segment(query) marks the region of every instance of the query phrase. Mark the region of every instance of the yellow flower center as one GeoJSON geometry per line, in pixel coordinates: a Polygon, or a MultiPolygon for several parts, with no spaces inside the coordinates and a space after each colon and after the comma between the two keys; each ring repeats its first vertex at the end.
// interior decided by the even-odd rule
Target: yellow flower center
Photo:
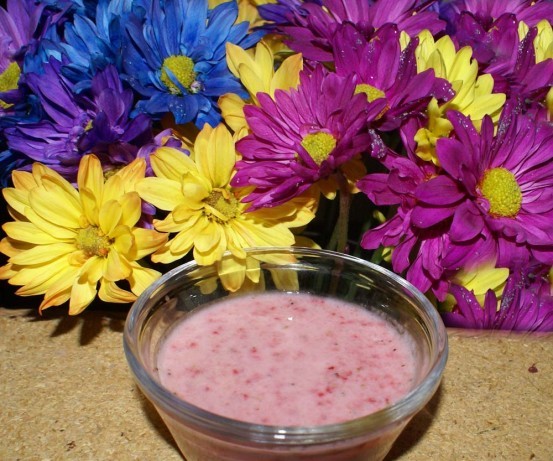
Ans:
{"type": "Polygon", "coordinates": [[[220,189],[214,189],[204,201],[207,206],[206,208],[207,214],[211,216],[211,218],[219,222],[225,222],[238,216],[239,214],[239,201],[228,190],[220,189]]]}
{"type": "Polygon", "coordinates": [[[480,189],[483,195],[488,201],[490,205],[490,213],[492,216],[515,217],[521,208],[522,200],[522,193],[514,175],[509,171],[502,167],[489,169],[485,172],[480,184],[480,189]]]}
{"type": "Polygon", "coordinates": [[[327,159],[336,146],[337,143],[335,138],[331,134],[323,132],[307,134],[302,140],[301,144],[317,164],[317,165],[321,165],[322,162],[327,159]]]}
{"type": "Polygon", "coordinates": [[[76,244],[77,248],[83,251],[87,257],[97,256],[104,257],[110,252],[111,240],[105,235],[101,231],[100,229],[94,226],[90,226],[79,230],[76,239],[76,244]]]}
{"type": "Polygon", "coordinates": [[[189,90],[196,79],[196,74],[194,70],[194,62],[189,57],[180,55],[178,56],[173,55],[166,58],[163,62],[161,72],[161,80],[172,94],[182,94],[181,89],[175,84],[173,79],[176,79],[181,86],[189,90]],[[168,74],[167,69],[171,72],[172,76],[168,74]]]}
{"type": "MultiPolygon", "coordinates": [[[[0,75],[0,92],[5,92],[19,88],[18,87],[19,79],[21,74],[21,70],[19,66],[16,62],[12,62],[0,75]]],[[[0,100],[0,107],[4,108],[4,109],[8,108],[13,104],[9,104],[4,101],[0,100]]]]}
{"type": "Polygon", "coordinates": [[[376,100],[381,98],[385,98],[385,93],[381,90],[373,86],[368,84],[363,83],[357,85],[355,90],[355,94],[365,93],[369,102],[372,102],[376,100]]]}

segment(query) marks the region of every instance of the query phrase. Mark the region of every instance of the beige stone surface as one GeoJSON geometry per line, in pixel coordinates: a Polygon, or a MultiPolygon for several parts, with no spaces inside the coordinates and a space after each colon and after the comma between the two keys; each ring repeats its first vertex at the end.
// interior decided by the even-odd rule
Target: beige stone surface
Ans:
{"type": "MultiPolygon", "coordinates": [[[[183,461],[177,449],[154,409],[146,402],[132,380],[122,349],[122,335],[125,313],[91,311],[77,317],[67,317],[61,309],[46,311],[42,319],[33,310],[0,308],[0,426],[2,430],[0,441],[0,461],[23,460],[104,460],[183,461]]],[[[553,461],[553,335],[541,336],[449,331],[450,357],[441,387],[427,407],[414,418],[388,456],[387,461],[469,460],[553,461]]]]}

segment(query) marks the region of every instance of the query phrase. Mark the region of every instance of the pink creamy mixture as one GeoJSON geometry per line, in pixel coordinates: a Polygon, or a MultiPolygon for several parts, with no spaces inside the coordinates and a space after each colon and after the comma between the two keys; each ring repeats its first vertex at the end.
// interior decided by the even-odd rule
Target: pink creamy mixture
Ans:
{"type": "Polygon", "coordinates": [[[202,310],[187,318],[174,328],[161,346],[158,358],[159,375],[163,385],[182,399],[211,412],[239,420],[270,425],[321,425],[335,423],[366,415],[397,401],[412,387],[415,371],[411,340],[378,315],[339,300],[303,294],[268,293],[229,298],[202,310]]]}

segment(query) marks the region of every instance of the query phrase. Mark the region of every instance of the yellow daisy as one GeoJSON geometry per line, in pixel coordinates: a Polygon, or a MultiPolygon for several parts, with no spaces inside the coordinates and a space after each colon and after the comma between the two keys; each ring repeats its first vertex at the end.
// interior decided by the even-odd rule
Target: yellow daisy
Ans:
{"type": "Polygon", "coordinates": [[[7,237],[0,242],[0,251],[10,257],[8,263],[0,268],[0,279],[8,279],[10,284],[20,286],[16,293],[21,296],[44,295],[39,311],[69,301],[69,315],[81,313],[97,296],[105,302],[131,302],[161,274],[156,271],[142,266],[138,261],[153,252],[166,241],[167,236],[156,231],[135,227],[141,216],[141,200],[134,188],[136,182],[144,176],[146,166],[144,159],[138,159],[105,180],[100,162],[95,156],[89,155],[82,158],[78,174],[78,190],[53,170],[39,163],[33,165],[32,172],[14,171],[12,176],[14,187],[2,190],[14,221],[2,225],[7,237]],[[124,280],[130,291],[117,284],[124,280]]]}
{"type": "Polygon", "coordinates": [[[245,101],[235,94],[228,94],[221,97],[218,102],[225,122],[232,128],[239,138],[247,131],[247,125],[242,108],[247,103],[259,105],[256,94],[260,92],[266,93],[273,97],[276,89],[287,90],[298,87],[299,81],[299,74],[303,67],[302,54],[294,54],[286,58],[275,72],[275,53],[269,40],[265,39],[258,43],[254,51],[247,51],[236,45],[230,43],[226,44],[227,58],[227,63],[231,72],[240,80],[249,93],[250,101],[245,101]]]}
{"type": "Polygon", "coordinates": [[[437,100],[432,98],[427,111],[428,119],[427,126],[420,129],[414,137],[418,145],[417,153],[422,159],[438,163],[435,153],[435,146],[438,139],[442,137],[447,137],[452,130],[452,126],[445,116],[448,110],[457,110],[470,117],[478,130],[484,115],[490,115],[495,123],[498,120],[506,98],[503,93],[492,93],[494,83],[493,78],[490,74],[478,75],[478,63],[472,59],[472,48],[464,47],[457,51],[453,42],[449,36],[445,36],[436,41],[428,30],[424,30],[419,35],[419,44],[416,49],[417,71],[421,72],[429,69],[433,69],[437,77],[444,78],[450,82],[455,93],[454,98],[439,107],[437,100]]]}
{"type": "MultiPolygon", "coordinates": [[[[218,264],[220,276],[229,271],[228,264],[246,266],[246,253],[244,249],[249,247],[290,246],[295,243],[295,237],[290,229],[305,225],[313,219],[314,198],[306,196],[270,210],[247,211],[249,205],[240,201],[249,194],[249,188],[232,188],[230,184],[237,156],[232,136],[223,124],[213,128],[206,124],[197,137],[190,158],[177,150],[166,147],[159,148],[151,157],[151,164],[156,176],[143,179],[137,183],[137,190],[142,198],[167,213],[164,219],[153,220],[156,230],[175,234],[151,256],[154,262],[168,263],[181,259],[192,250],[194,258],[199,265],[218,264]],[[233,257],[222,260],[222,256],[228,249],[233,257]]],[[[241,282],[234,280],[223,280],[228,289],[234,290],[240,287],[241,282]]]]}
{"type": "MultiPolygon", "coordinates": [[[[453,283],[465,287],[469,292],[472,291],[480,304],[483,305],[487,291],[490,289],[494,291],[498,300],[498,308],[505,285],[509,275],[509,269],[505,268],[497,268],[494,261],[484,261],[477,266],[472,268],[464,268],[456,273],[452,280],[453,283]]],[[[442,309],[450,312],[457,302],[451,294],[449,294],[441,305],[442,309]]]]}

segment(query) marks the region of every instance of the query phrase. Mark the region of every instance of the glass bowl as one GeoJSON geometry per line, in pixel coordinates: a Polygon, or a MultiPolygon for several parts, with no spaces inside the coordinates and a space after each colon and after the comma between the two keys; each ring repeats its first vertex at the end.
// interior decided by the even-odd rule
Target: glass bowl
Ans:
{"type": "Polygon", "coordinates": [[[153,404],[166,424],[187,461],[282,461],[286,460],[355,461],[382,460],[412,417],[425,406],[438,388],[447,359],[448,348],[446,330],[436,309],[425,296],[404,279],[381,267],[350,255],[322,250],[292,247],[279,248],[252,248],[247,250],[248,266],[236,264],[199,266],[194,262],[187,263],[168,272],[143,292],[132,307],[126,321],[124,333],[124,349],[129,366],[140,389],[153,404]],[[181,321],[204,307],[229,296],[273,291],[292,293],[304,293],[346,301],[383,316],[403,335],[408,335],[413,345],[416,375],[409,391],[396,402],[378,411],[347,421],[334,424],[307,426],[276,426],[250,423],[209,412],[178,397],[160,383],[157,360],[159,348],[171,330],[181,321]]]}

